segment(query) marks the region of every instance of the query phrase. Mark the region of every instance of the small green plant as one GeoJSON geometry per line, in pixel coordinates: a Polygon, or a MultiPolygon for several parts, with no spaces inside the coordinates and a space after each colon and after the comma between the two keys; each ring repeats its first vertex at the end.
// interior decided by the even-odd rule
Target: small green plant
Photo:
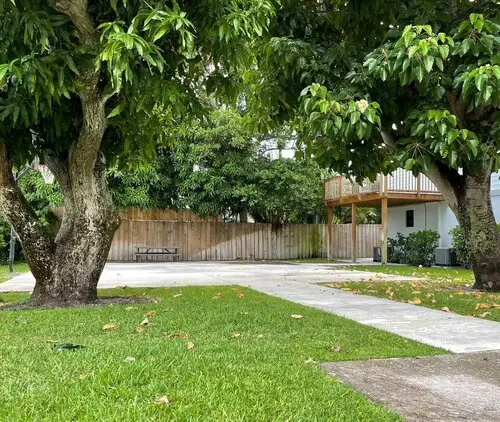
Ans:
{"type": "Polygon", "coordinates": [[[391,263],[405,263],[404,256],[406,248],[407,238],[403,235],[401,233],[397,233],[395,239],[391,238],[388,239],[388,261],[391,263]]]}
{"type": "MultiPolygon", "coordinates": [[[[449,233],[451,237],[451,244],[456,254],[457,260],[459,264],[465,268],[472,268],[471,245],[470,239],[466,236],[460,226],[456,226],[456,227],[450,230],[449,233]]],[[[500,223],[497,223],[497,230],[500,234],[500,223]]]]}
{"type": "Polygon", "coordinates": [[[407,239],[405,259],[407,264],[413,265],[431,266],[435,261],[435,251],[438,245],[438,241],[440,236],[438,232],[431,230],[424,230],[411,233],[408,235],[407,239]]]}
{"type": "Polygon", "coordinates": [[[435,261],[435,250],[438,245],[438,241],[440,236],[438,232],[431,230],[412,232],[407,237],[398,232],[395,239],[388,239],[388,244],[389,262],[394,263],[402,263],[417,266],[431,266],[435,261]]]}
{"type": "Polygon", "coordinates": [[[455,252],[457,258],[457,262],[461,265],[466,268],[471,268],[471,256],[470,243],[460,227],[456,225],[456,227],[450,230],[449,233],[451,237],[451,245],[455,252]]]}

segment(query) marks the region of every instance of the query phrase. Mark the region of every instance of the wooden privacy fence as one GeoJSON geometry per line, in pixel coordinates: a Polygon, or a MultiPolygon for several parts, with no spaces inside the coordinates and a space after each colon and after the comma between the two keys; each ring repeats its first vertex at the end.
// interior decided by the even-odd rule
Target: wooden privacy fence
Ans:
{"type": "MultiPolygon", "coordinates": [[[[356,228],[357,230],[357,258],[364,258],[373,257],[373,248],[381,246],[381,224],[358,224],[356,228]]],[[[332,227],[332,235],[331,244],[332,258],[346,259],[351,258],[352,228],[352,224],[334,224],[332,227]]]]}
{"type": "MultiPolygon", "coordinates": [[[[188,261],[250,260],[279,260],[327,257],[327,224],[301,224],[274,226],[270,224],[232,224],[220,222],[180,221],[150,221],[123,219],[120,227],[114,237],[108,259],[114,261],[133,261],[135,248],[149,246],[174,246],[180,248],[181,260],[188,261]]],[[[372,247],[380,244],[379,225],[358,225],[358,257],[372,257],[372,247]]],[[[349,258],[351,249],[350,242],[351,225],[333,225],[332,258],[349,258]]]]}

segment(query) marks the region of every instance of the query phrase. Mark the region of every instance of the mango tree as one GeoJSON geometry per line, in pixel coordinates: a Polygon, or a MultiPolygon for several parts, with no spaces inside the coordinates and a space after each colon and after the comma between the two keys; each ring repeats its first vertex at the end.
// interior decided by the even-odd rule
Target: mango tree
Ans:
{"type": "Polygon", "coordinates": [[[33,305],[94,302],[97,298],[96,287],[106,259],[114,233],[119,223],[104,176],[108,157],[126,152],[133,158],[150,155],[159,143],[168,141],[169,128],[179,118],[194,114],[199,110],[197,96],[203,89],[203,81],[210,76],[223,91],[228,91],[226,77],[251,63],[252,55],[248,53],[252,39],[265,31],[273,12],[272,3],[265,0],[144,1],[140,0],[90,2],[86,0],[0,0],[0,211],[14,228],[23,245],[25,257],[36,279],[36,285],[30,300],[33,305]],[[14,182],[12,168],[30,162],[35,155],[40,157],[54,174],[63,194],[65,211],[58,233],[53,237],[40,221],[14,182]]]}

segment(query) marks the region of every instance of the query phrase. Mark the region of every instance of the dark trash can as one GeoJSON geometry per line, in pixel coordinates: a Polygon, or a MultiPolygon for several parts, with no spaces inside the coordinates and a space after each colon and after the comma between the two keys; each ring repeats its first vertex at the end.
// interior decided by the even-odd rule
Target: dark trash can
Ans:
{"type": "Polygon", "coordinates": [[[376,262],[381,262],[381,247],[373,247],[373,261],[376,262]]]}

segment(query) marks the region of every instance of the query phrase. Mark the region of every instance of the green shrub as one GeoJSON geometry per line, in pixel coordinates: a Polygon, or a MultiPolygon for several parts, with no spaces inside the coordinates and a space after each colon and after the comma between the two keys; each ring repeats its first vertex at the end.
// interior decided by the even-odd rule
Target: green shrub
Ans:
{"type": "Polygon", "coordinates": [[[461,226],[457,226],[450,230],[449,233],[451,237],[451,245],[455,252],[457,260],[459,264],[466,268],[471,268],[472,265],[471,260],[471,252],[470,243],[460,227],[461,226]]]}
{"type": "Polygon", "coordinates": [[[438,246],[438,241],[440,237],[438,232],[431,230],[427,230],[423,231],[419,231],[408,234],[405,255],[406,263],[413,265],[432,266],[435,262],[435,251],[438,246]]]}
{"type": "MultiPolygon", "coordinates": [[[[456,226],[456,227],[450,230],[449,233],[451,237],[451,245],[455,252],[457,258],[457,262],[461,265],[466,268],[472,268],[471,254],[471,250],[470,239],[466,236],[464,234],[460,226],[456,226]]],[[[497,229],[500,234],[500,223],[497,223],[497,229]]]]}
{"type": "Polygon", "coordinates": [[[8,258],[8,247],[10,231],[10,227],[9,226],[1,216],[0,217],[0,264],[7,262],[8,258]]]}
{"type": "Polygon", "coordinates": [[[438,241],[440,236],[438,232],[430,230],[412,232],[407,236],[397,233],[396,239],[388,238],[388,261],[392,263],[400,263],[418,266],[431,266],[435,261],[435,251],[438,245],[438,241]]]}
{"type": "Polygon", "coordinates": [[[396,238],[388,238],[388,262],[393,263],[405,263],[404,256],[406,248],[406,242],[407,238],[403,235],[401,233],[397,233],[396,238]]]}

